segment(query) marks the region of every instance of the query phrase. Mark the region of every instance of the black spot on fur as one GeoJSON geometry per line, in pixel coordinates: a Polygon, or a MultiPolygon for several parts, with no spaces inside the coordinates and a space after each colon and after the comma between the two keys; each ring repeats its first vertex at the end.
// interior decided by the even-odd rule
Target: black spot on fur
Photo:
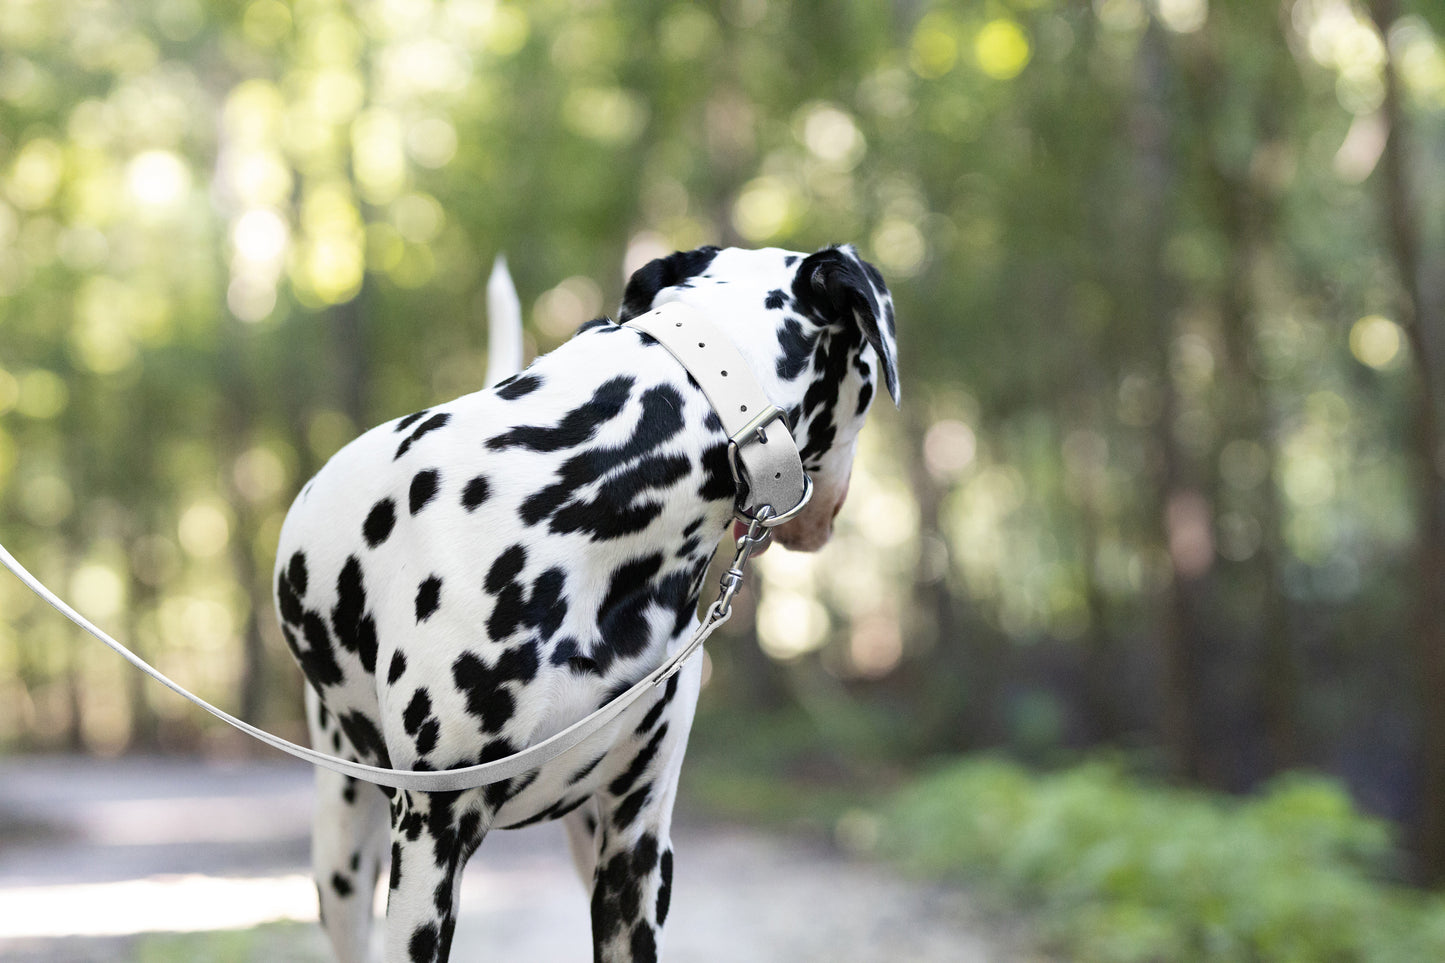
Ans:
{"type": "Polygon", "coordinates": [[[444,426],[450,419],[450,414],[443,412],[434,415],[422,422],[399,446],[393,460],[398,459],[408,451],[416,441],[428,433],[444,426]]]}
{"type": "Polygon", "coordinates": [[[387,680],[388,684],[395,684],[406,670],[406,659],[403,653],[399,649],[393,653],[388,672],[387,680]]]}
{"type": "Polygon", "coordinates": [[[358,655],[366,672],[375,672],[377,645],[374,618],[365,612],[366,598],[360,561],[355,555],[349,556],[337,580],[338,601],[331,614],[331,624],[342,647],[358,655]]]}
{"type": "Polygon", "coordinates": [[[659,571],[662,561],[661,553],[633,559],[618,567],[611,577],[608,590],[599,608],[597,622],[607,651],[617,657],[631,657],[641,653],[649,638],[645,615],[646,608],[651,599],[649,580],[659,571]]]}
{"type": "Polygon", "coordinates": [[[538,823],[563,817],[587,802],[590,796],[582,796],[571,800],[564,799],[541,811],[519,822],[503,827],[505,829],[518,829],[538,823]]]}
{"type": "Polygon", "coordinates": [[[293,587],[293,583],[285,569],[277,573],[277,583],[276,590],[278,606],[283,623],[299,626],[304,619],[305,611],[299,594],[293,587]]]}
{"type": "Polygon", "coordinates": [[[629,768],[609,783],[608,792],[615,796],[621,796],[627,793],[646,770],[655,757],[659,747],[668,730],[668,726],[665,722],[633,760],[629,768]]]}
{"type": "Polygon", "coordinates": [[[855,417],[860,417],[865,414],[871,402],[873,391],[873,385],[870,383],[865,383],[861,388],[855,413],[855,417]]]}
{"type": "Polygon", "coordinates": [[[606,753],[602,754],[579,770],[568,780],[568,785],[574,785],[580,782],[593,772],[596,768],[606,757],[606,753]]]}
{"type": "Polygon", "coordinates": [[[396,519],[394,502],[389,498],[384,498],[375,503],[368,515],[363,526],[363,533],[368,545],[374,548],[386,540],[393,529],[396,519]]]}
{"type": "Polygon", "coordinates": [[[661,883],[657,894],[656,913],[656,919],[659,926],[664,925],[670,908],[670,901],[673,873],[673,852],[669,849],[661,855],[661,883]]]}
{"type": "Polygon", "coordinates": [[[627,853],[618,853],[597,869],[594,879],[591,913],[594,944],[599,946],[612,938],[636,913],[626,913],[627,908],[636,906],[640,901],[640,882],[632,877],[630,871],[630,860],[627,853]]]}
{"type": "Polygon", "coordinates": [[[399,433],[405,430],[428,413],[430,409],[424,409],[400,419],[394,430],[399,433]]]}
{"type": "Polygon", "coordinates": [[[361,754],[372,758],[382,767],[391,767],[390,758],[380,732],[369,718],[359,711],[353,711],[338,715],[338,720],[352,746],[361,754]]]}
{"type": "Polygon", "coordinates": [[[353,887],[350,881],[344,876],[338,872],[333,874],[330,881],[332,888],[338,896],[344,899],[350,896],[353,891],[353,887]]]}
{"type": "Polygon", "coordinates": [[[292,588],[297,596],[304,598],[307,592],[308,582],[308,571],[305,556],[301,551],[297,551],[292,555],[287,568],[287,574],[292,588]]]}
{"type": "Polygon", "coordinates": [[[565,575],[561,568],[553,567],[541,573],[533,583],[532,593],[524,615],[525,622],[539,630],[544,641],[549,640],[560,627],[567,611],[567,603],[563,595],[565,575]]]}
{"type": "Polygon", "coordinates": [[[523,776],[516,777],[489,785],[483,791],[483,797],[488,807],[495,811],[529,787],[537,779],[537,772],[534,771],[523,776]]]}
{"type": "Polygon", "coordinates": [[[535,644],[524,644],[507,650],[490,667],[472,652],[464,653],[453,663],[452,672],[455,685],[467,698],[467,711],[480,719],[482,732],[495,732],[501,729],[510,718],[516,706],[512,694],[505,686],[512,682],[529,682],[534,678],[538,667],[537,648],[535,644]]]}
{"type": "Polygon", "coordinates": [[[558,641],[554,647],[549,657],[549,662],[554,665],[563,665],[578,653],[578,644],[575,638],[568,636],[558,641]]]}
{"type": "Polygon", "coordinates": [[[498,594],[519,575],[525,566],[527,557],[525,548],[519,544],[514,544],[499,555],[489,570],[484,583],[487,591],[492,594],[498,594]]]}
{"type": "Polygon", "coordinates": [[[558,510],[549,524],[549,531],[558,534],[585,532],[594,540],[609,540],[642,531],[663,513],[663,501],[655,498],[634,504],[639,492],[669,488],[691,472],[691,463],[680,454],[646,459],[607,480],[592,501],[573,501],[558,510]]]}
{"type": "Polygon", "coordinates": [[[613,824],[618,831],[622,831],[629,827],[637,817],[650,796],[652,785],[649,783],[642,786],[624,799],[614,813],[613,824]]]}
{"type": "Polygon", "coordinates": [[[698,490],[698,496],[707,501],[725,500],[730,502],[734,500],[737,494],[737,485],[733,480],[727,454],[727,441],[721,441],[708,447],[703,453],[702,458],[703,480],[698,490]]]}
{"type": "Polygon", "coordinates": [[[674,674],[669,678],[663,694],[648,712],[635,730],[635,734],[640,736],[650,731],[657,723],[666,707],[675,695],[678,675],[674,674]]]}
{"type": "Polygon", "coordinates": [[[415,692],[403,715],[403,722],[406,733],[414,735],[426,719],[431,713],[431,700],[425,687],[419,687],[415,692]]]}
{"type": "Polygon", "coordinates": [[[490,492],[490,486],[486,476],[478,475],[469,481],[463,489],[462,502],[463,507],[469,512],[475,510],[488,496],[490,492]]]}
{"type": "Polygon", "coordinates": [[[590,440],[604,423],[615,417],[622,409],[630,394],[635,379],[619,375],[599,387],[588,402],[569,412],[554,426],[519,426],[489,440],[486,445],[492,450],[504,450],[514,447],[540,452],[553,452],[578,446],[590,440]]]}
{"type": "Polygon", "coordinates": [[[604,316],[592,319],[578,327],[573,336],[599,328],[605,331],[616,331],[620,329],[612,322],[610,318],[604,316]]]}
{"type": "Polygon", "coordinates": [[[418,586],[415,601],[416,622],[420,623],[429,618],[438,609],[440,592],[442,581],[437,575],[431,575],[418,586]]]}
{"type": "Polygon", "coordinates": [[[439,720],[432,718],[422,724],[415,736],[414,743],[418,754],[423,756],[431,752],[435,747],[439,737],[440,725],[439,720]]]}
{"type": "Polygon", "coordinates": [[[409,489],[409,510],[411,515],[416,515],[436,494],[439,484],[439,472],[435,469],[428,469],[419,472],[414,476],[409,489]]]}
{"type": "Polygon", "coordinates": [[[805,333],[802,323],[793,318],[787,318],[778,332],[778,340],[783,353],[777,360],[775,366],[776,373],[779,377],[790,381],[795,379],[807,368],[818,333],[805,333]]]}
{"type": "Polygon", "coordinates": [[[435,958],[438,947],[439,932],[435,923],[428,923],[417,927],[409,940],[408,951],[412,963],[431,963],[435,958]]]}
{"type": "Polygon", "coordinates": [[[650,924],[644,920],[639,920],[634,926],[631,936],[630,945],[632,956],[632,963],[657,963],[657,952],[655,936],[650,924]]]}
{"type": "Polygon", "coordinates": [[[283,625],[283,635],[307,678],[316,687],[341,684],[344,674],[337,660],[332,641],[324,622],[318,613],[305,611],[301,624],[302,634],[306,642],[306,649],[301,649],[294,634],[287,626],[283,625]]]}
{"type": "Polygon", "coordinates": [[[780,289],[773,289],[767,296],[764,303],[765,308],[769,310],[777,310],[783,308],[786,302],[786,294],[780,289]]]}
{"type": "Polygon", "coordinates": [[[542,385],[542,379],[535,375],[515,375],[498,384],[495,389],[498,396],[506,400],[516,400],[534,391],[542,385]]]}
{"type": "Polygon", "coordinates": [[[489,571],[485,583],[486,590],[497,597],[487,624],[492,639],[504,639],[523,627],[539,629],[541,641],[549,641],[560,627],[567,611],[567,604],[563,594],[565,575],[560,567],[551,567],[534,578],[529,594],[526,587],[518,578],[525,564],[526,554],[520,545],[514,545],[498,557],[489,571]]]}
{"type": "Polygon", "coordinates": [[[524,500],[520,513],[528,526],[553,515],[549,530],[558,534],[589,531],[594,539],[612,538],[642,530],[661,513],[661,501],[653,500],[635,504],[641,492],[669,487],[689,472],[691,466],[684,457],[655,455],[655,451],[683,429],[683,398],[670,384],[649,388],[641,397],[642,413],[629,439],[619,446],[594,448],[572,456],[558,468],[555,482],[524,500]],[[575,491],[601,478],[607,478],[592,501],[576,500],[575,491]]]}

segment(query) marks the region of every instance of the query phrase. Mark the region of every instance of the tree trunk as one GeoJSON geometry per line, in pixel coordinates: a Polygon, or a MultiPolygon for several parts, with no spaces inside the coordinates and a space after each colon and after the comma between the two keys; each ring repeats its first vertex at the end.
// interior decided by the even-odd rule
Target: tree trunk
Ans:
{"type": "Polygon", "coordinates": [[[1207,533],[1209,504],[1192,481],[1186,457],[1173,434],[1179,401],[1170,376],[1169,353],[1177,304],[1160,257],[1168,236],[1175,163],[1172,153],[1171,105],[1166,101],[1172,82],[1168,51],[1159,25],[1151,21],[1140,43],[1135,81],[1136,98],[1129,121],[1137,177],[1140,212],[1134,228],[1141,252],[1139,312],[1141,324],[1154,329],[1154,366],[1161,380],[1163,396],[1156,437],[1161,459],[1156,517],[1169,560],[1169,576],[1160,635],[1163,670],[1162,730],[1174,775],[1189,780],[1201,780],[1205,771],[1199,657],[1205,644],[1200,626],[1203,578],[1208,569],[1198,550],[1201,523],[1207,533]]]}
{"type": "MultiPolygon", "coordinates": [[[[1419,515],[1417,554],[1418,578],[1415,647],[1421,709],[1419,818],[1415,830],[1420,875],[1430,884],[1445,881],[1445,697],[1445,539],[1445,508],[1438,460],[1441,447],[1438,407],[1439,388],[1431,348],[1445,322],[1445,310],[1428,295],[1421,276],[1420,233],[1414,216],[1413,191],[1408,168],[1409,132],[1403,110],[1395,62],[1387,55],[1383,110],[1390,131],[1380,162],[1386,228],[1400,284],[1400,316],[1410,344],[1416,378],[1412,440],[1419,515]]],[[[1382,36],[1399,15],[1396,0],[1374,0],[1370,11],[1382,36]]]]}
{"type": "MultiPolygon", "coordinates": [[[[926,694],[926,707],[938,706],[927,722],[934,733],[923,741],[929,746],[957,751],[977,749],[993,740],[996,692],[1002,672],[1000,648],[994,641],[969,634],[960,616],[958,596],[952,583],[953,563],[951,557],[935,558],[930,551],[921,550],[912,576],[912,617],[904,621],[910,647],[927,655],[911,662],[922,674],[911,688],[926,694]],[[947,693],[938,694],[940,681],[947,687],[947,693]]],[[[930,475],[920,456],[928,423],[920,406],[911,406],[899,421],[908,435],[908,469],[913,498],[918,508],[920,546],[939,545],[946,553],[950,541],[942,529],[941,507],[948,490],[930,475]]]]}

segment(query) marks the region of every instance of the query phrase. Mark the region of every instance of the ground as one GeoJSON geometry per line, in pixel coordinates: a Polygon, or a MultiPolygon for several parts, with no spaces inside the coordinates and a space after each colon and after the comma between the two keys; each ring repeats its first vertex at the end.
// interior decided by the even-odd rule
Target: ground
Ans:
{"type": "MultiPolygon", "coordinates": [[[[195,760],[97,760],[52,757],[0,760],[0,958],[16,963],[213,960],[324,961],[329,958],[315,917],[315,896],[306,868],[310,791],[310,769],[287,762],[208,763],[195,760]]],[[[671,963],[745,959],[754,963],[892,963],[966,963],[1031,959],[1004,928],[989,924],[966,893],[901,880],[884,867],[847,858],[818,841],[693,822],[683,813],[673,833],[679,860],[664,957],[671,963]]],[[[581,961],[590,958],[587,899],[570,865],[559,825],[493,833],[468,868],[452,960],[581,961]]]]}

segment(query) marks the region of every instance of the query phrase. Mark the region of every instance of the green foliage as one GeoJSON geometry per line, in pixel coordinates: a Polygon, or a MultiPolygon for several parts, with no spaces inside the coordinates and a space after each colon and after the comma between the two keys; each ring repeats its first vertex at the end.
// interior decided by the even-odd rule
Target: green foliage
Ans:
{"type": "Polygon", "coordinates": [[[222,963],[319,963],[330,958],[319,928],[311,923],[274,923],[248,929],[184,934],[156,934],[138,939],[133,947],[118,958],[136,963],[189,963],[200,960],[222,963]]]}
{"type": "Polygon", "coordinates": [[[1095,762],[1053,774],[1037,775],[1009,762],[987,759],[956,762],[901,791],[888,811],[883,845],[913,870],[929,875],[976,881],[1037,910],[1046,938],[1076,960],[1096,961],[1409,961],[1445,958],[1445,898],[1420,896],[1385,881],[1392,851],[1385,824],[1360,813],[1337,783],[1315,776],[1290,775],[1277,781],[1256,798],[1237,800],[1153,786],[1130,777],[1117,765],[1095,762]]]}
{"type": "Polygon", "coordinates": [[[689,805],[719,817],[766,825],[794,827],[827,834],[842,813],[859,802],[859,783],[853,770],[857,758],[837,744],[836,734],[823,731],[818,719],[795,709],[767,712],[739,710],[713,704],[702,707],[689,741],[688,762],[680,787],[689,805]]]}

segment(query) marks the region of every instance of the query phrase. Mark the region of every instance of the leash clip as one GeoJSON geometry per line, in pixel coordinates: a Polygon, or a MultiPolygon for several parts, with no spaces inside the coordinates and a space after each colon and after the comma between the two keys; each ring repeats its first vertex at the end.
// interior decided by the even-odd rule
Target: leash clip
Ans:
{"type": "Polygon", "coordinates": [[[770,539],[771,533],[767,527],[772,515],[772,507],[765,505],[758,509],[757,516],[750,519],[748,530],[737,539],[735,556],[731,565],[720,578],[720,594],[710,610],[710,616],[725,619],[730,616],[732,600],[741,588],[744,580],[743,569],[753,552],[770,539]]]}

